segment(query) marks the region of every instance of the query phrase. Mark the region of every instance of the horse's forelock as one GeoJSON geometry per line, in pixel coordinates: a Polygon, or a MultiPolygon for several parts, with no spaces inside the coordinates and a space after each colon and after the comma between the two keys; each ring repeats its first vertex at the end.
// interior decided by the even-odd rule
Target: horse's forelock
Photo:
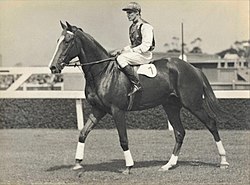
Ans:
{"type": "Polygon", "coordinates": [[[72,26],[70,31],[72,31],[74,33],[78,31],[78,30],[82,31],[82,29],[75,26],[72,26]]]}

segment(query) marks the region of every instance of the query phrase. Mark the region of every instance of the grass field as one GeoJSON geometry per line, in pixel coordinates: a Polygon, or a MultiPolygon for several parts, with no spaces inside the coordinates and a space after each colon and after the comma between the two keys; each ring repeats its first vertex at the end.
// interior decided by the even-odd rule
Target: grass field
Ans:
{"type": "Polygon", "coordinates": [[[159,168],[166,163],[170,156],[174,145],[174,139],[172,131],[162,130],[128,130],[131,151],[135,161],[135,165],[130,175],[124,175],[120,172],[124,167],[125,164],[123,154],[118,141],[118,135],[116,130],[93,130],[88,137],[85,149],[84,169],[77,171],[72,171],[71,168],[74,163],[75,150],[78,138],[78,130],[33,129],[9,129],[0,131],[0,184],[61,184],[99,184],[116,185],[131,184],[135,185],[139,184],[152,185],[158,184],[181,185],[190,184],[215,185],[236,185],[240,184],[245,185],[249,184],[250,165],[249,156],[250,131],[220,131],[228,157],[228,161],[230,165],[229,169],[223,170],[218,167],[219,159],[216,146],[210,134],[207,130],[200,130],[198,131],[188,130],[180,156],[177,168],[166,172],[158,172],[159,168]]]}

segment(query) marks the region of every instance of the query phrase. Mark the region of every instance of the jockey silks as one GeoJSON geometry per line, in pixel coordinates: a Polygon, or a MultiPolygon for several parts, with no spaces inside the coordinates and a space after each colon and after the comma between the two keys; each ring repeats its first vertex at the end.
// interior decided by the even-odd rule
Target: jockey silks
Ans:
{"type": "MultiPolygon", "coordinates": [[[[142,27],[144,26],[146,29],[143,30],[144,31],[152,31],[152,35],[153,33],[153,29],[151,25],[147,22],[143,20],[136,23],[134,23],[130,26],[129,31],[129,36],[131,44],[131,47],[134,48],[142,44],[143,38],[142,38],[142,27]],[[146,28],[150,28],[148,29],[146,28]]],[[[152,40],[146,40],[147,38],[145,38],[143,39],[147,42],[150,42],[150,46],[148,50],[148,51],[152,51],[155,47],[155,43],[154,34],[152,40]]]]}

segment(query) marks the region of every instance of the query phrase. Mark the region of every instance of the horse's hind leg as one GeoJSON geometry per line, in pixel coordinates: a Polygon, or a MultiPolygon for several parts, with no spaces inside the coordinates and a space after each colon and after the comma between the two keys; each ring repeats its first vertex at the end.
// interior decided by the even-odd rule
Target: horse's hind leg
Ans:
{"type": "Polygon", "coordinates": [[[191,110],[192,113],[202,122],[211,133],[213,136],[216,143],[217,148],[221,159],[220,166],[220,167],[224,169],[224,168],[228,168],[229,164],[226,160],[226,152],[224,148],[218,132],[215,119],[209,116],[205,109],[202,107],[199,109],[191,110]]]}
{"type": "Polygon", "coordinates": [[[173,127],[174,131],[175,137],[176,142],[174,147],[173,152],[170,159],[167,164],[161,167],[159,171],[165,171],[176,166],[181,147],[185,136],[185,131],[180,118],[180,113],[181,107],[179,102],[176,97],[175,99],[173,96],[173,100],[177,100],[172,102],[172,104],[164,105],[163,106],[163,107],[168,116],[170,122],[173,127]]]}
{"type": "Polygon", "coordinates": [[[82,166],[80,164],[83,159],[84,155],[84,153],[85,141],[89,133],[99,121],[102,118],[106,115],[106,113],[98,109],[92,108],[92,112],[89,116],[87,121],[83,128],[80,132],[79,139],[77,146],[75,158],[75,165],[73,168],[73,170],[77,170],[82,168],[82,166]]]}

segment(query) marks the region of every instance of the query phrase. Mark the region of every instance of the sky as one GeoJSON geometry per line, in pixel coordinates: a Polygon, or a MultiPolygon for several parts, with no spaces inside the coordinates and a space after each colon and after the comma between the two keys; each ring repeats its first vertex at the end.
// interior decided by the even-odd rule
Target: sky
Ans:
{"type": "MultiPolygon", "coordinates": [[[[129,44],[128,33],[128,28],[131,23],[127,19],[126,14],[121,9],[131,1],[124,0],[41,0],[0,0],[0,53],[2,56],[2,66],[14,66],[21,63],[24,66],[47,66],[55,50],[56,42],[60,35],[62,30],[59,21],[66,21],[81,28],[86,32],[93,36],[102,46],[108,50],[112,50],[117,48],[121,48],[129,44]]],[[[146,0],[137,0],[142,8],[142,18],[148,21],[154,28],[156,46],[155,51],[160,52],[165,52],[167,48],[164,43],[171,43],[173,37],[177,37],[181,38],[181,22],[184,26],[184,42],[189,46],[191,41],[198,37],[202,39],[201,47],[204,53],[212,54],[228,48],[236,41],[249,40],[249,0],[146,0]]]]}

